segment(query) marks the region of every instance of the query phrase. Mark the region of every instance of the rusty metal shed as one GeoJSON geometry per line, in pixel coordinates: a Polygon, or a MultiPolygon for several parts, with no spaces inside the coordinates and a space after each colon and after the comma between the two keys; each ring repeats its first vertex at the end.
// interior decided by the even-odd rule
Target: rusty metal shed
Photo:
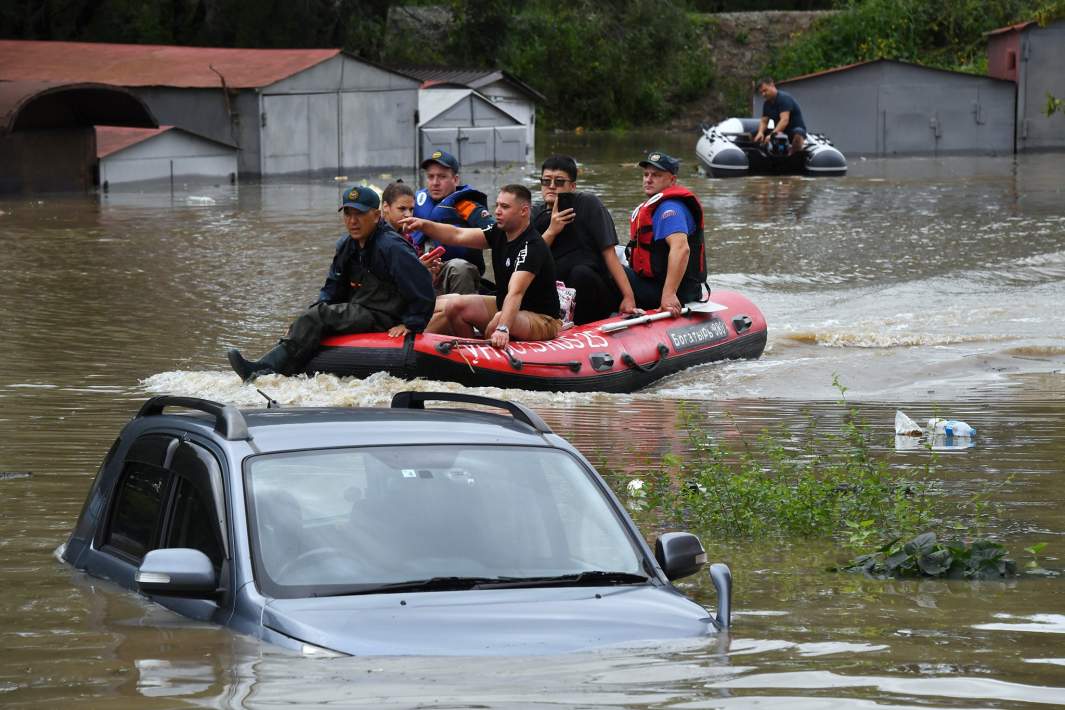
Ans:
{"type": "Polygon", "coordinates": [[[164,125],[154,129],[105,126],[96,126],[96,146],[100,186],[106,189],[118,185],[155,180],[200,180],[204,179],[234,181],[237,173],[237,151],[235,146],[199,136],[179,128],[164,125]]]}
{"type": "Polygon", "coordinates": [[[239,148],[240,175],[271,175],[316,172],[333,174],[377,167],[413,167],[415,162],[416,120],[419,80],[364,61],[337,49],[243,49],[3,40],[0,44],[0,79],[101,82],[125,87],[145,101],[160,121],[239,148]]]}
{"type": "Polygon", "coordinates": [[[1065,98],[1065,74],[1061,70],[1065,63],[1065,20],[1042,27],[1034,22],[1027,22],[999,29],[988,33],[988,74],[995,77],[1016,82],[1016,146],[1018,152],[1036,150],[1065,149],[1065,118],[1060,115],[1046,116],[1047,93],[1059,98],[1065,98]]]}
{"type": "Polygon", "coordinates": [[[37,81],[0,81],[0,184],[0,193],[70,191],[88,190],[93,187],[96,156],[94,124],[101,123],[130,127],[153,128],[159,126],[152,113],[142,100],[122,88],[92,83],[59,84],[37,81]]]}
{"type": "MultiPolygon", "coordinates": [[[[842,67],[776,82],[778,87],[793,95],[799,103],[809,132],[824,133],[846,155],[888,156],[893,155],[1008,154],[1013,152],[1014,114],[1014,88],[1012,83],[999,79],[931,68],[899,61],[882,59],[842,67]]],[[[755,93],[753,104],[755,117],[761,115],[762,98],[755,93]]]]}

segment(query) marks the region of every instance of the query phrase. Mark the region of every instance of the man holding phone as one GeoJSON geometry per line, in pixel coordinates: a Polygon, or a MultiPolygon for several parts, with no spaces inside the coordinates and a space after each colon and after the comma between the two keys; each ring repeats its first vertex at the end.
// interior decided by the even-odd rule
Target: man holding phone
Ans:
{"type": "Polygon", "coordinates": [[[534,208],[532,224],[551,248],[558,278],[577,291],[573,322],[578,325],[609,317],[613,312],[632,313],[635,308],[634,294],[615,250],[618,240],[612,217],[597,196],[577,190],[578,167],[571,156],[554,155],[543,161],[540,180],[543,203],[534,208]]]}

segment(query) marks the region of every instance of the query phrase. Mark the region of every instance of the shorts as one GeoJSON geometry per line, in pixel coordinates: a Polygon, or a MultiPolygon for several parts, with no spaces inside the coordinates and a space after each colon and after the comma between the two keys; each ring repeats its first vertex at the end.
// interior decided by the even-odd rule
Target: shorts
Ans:
{"type": "Polygon", "coordinates": [[[806,129],[802,127],[797,127],[791,128],[789,127],[785,129],[785,132],[789,138],[799,135],[803,136],[804,138],[808,135],[806,129]]]}
{"type": "MultiPolygon", "coordinates": [[[[538,341],[555,339],[562,330],[562,321],[558,318],[531,311],[521,310],[520,314],[524,315],[530,326],[530,334],[520,340],[538,341]]],[[[483,296],[486,307],[490,315],[490,321],[498,312],[495,296],[483,296]]]]}

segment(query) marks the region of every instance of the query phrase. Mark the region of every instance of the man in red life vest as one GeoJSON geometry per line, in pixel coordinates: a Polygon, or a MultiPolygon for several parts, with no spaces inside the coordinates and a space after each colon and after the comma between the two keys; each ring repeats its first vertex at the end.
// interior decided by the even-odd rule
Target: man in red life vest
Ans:
{"type": "Polygon", "coordinates": [[[683,304],[700,300],[706,276],[703,212],[700,202],[690,190],[677,184],[678,160],[658,151],[653,151],[639,164],[643,169],[643,189],[648,198],[632,212],[630,223],[630,240],[627,248],[630,263],[626,270],[638,308],[661,308],[679,317],[683,304]]]}

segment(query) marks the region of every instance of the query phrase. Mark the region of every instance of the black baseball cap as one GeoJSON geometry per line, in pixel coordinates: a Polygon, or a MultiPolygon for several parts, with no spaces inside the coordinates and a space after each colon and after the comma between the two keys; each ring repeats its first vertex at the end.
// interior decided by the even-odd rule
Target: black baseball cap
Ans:
{"type": "Polygon", "coordinates": [[[639,162],[639,166],[644,167],[653,167],[670,173],[674,175],[678,173],[680,165],[680,161],[664,153],[657,151],[653,151],[648,154],[647,158],[639,162]]]}
{"type": "Polygon", "coordinates": [[[380,199],[376,191],[369,187],[355,185],[346,189],[342,196],[342,202],[338,211],[342,210],[346,207],[350,207],[361,212],[366,212],[372,209],[378,209],[380,206],[380,199]]]}

